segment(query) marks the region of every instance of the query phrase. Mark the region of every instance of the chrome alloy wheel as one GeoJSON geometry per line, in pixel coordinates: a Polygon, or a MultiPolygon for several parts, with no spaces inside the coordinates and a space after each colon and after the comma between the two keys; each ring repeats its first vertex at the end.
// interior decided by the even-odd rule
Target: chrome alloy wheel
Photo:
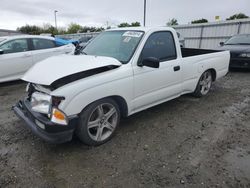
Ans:
{"type": "Polygon", "coordinates": [[[212,83],[212,76],[210,71],[208,71],[204,73],[201,78],[199,82],[200,90],[200,91],[202,95],[206,95],[209,91],[211,87],[212,83]]]}
{"type": "Polygon", "coordinates": [[[111,136],[115,129],[117,125],[118,121],[118,114],[116,109],[112,104],[108,103],[104,103],[99,105],[94,109],[89,117],[87,125],[88,131],[89,136],[95,141],[100,142],[106,139],[111,136]]]}

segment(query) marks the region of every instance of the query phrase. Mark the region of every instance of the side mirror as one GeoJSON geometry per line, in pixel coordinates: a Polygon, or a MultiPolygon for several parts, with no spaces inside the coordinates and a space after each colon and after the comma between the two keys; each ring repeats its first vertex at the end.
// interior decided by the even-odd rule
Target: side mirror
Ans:
{"type": "Polygon", "coordinates": [[[141,63],[140,62],[139,66],[145,66],[153,68],[159,68],[160,64],[160,60],[157,58],[153,57],[150,57],[143,59],[141,63]]]}
{"type": "Polygon", "coordinates": [[[4,54],[4,52],[1,48],[0,51],[0,55],[4,54]]]}
{"type": "Polygon", "coordinates": [[[219,46],[224,46],[225,43],[223,42],[218,43],[221,45],[219,46]]]}

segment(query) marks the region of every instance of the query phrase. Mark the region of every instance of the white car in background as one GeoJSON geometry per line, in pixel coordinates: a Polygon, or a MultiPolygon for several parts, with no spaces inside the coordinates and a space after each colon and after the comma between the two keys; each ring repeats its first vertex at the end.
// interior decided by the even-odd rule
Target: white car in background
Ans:
{"type": "Polygon", "coordinates": [[[75,47],[73,44],[69,44],[65,45],[57,41],[52,37],[39,36],[31,35],[20,35],[18,36],[12,36],[0,37],[0,83],[8,81],[17,80],[21,78],[27,70],[31,67],[36,63],[45,59],[49,57],[61,54],[65,54],[74,53],[75,47]]]}

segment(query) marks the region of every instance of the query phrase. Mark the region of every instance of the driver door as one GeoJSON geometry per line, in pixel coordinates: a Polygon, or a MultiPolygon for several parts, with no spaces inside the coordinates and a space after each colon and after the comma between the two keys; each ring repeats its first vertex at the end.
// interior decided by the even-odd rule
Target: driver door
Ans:
{"type": "Polygon", "coordinates": [[[138,64],[144,59],[150,57],[156,58],[160,60],[160,68],[152,68],[144,66],[140,67],[141,66],[134,65],[134,104],[135,111],[146,107],[153,106],[153,105],[175,97],[181,94],[181,70],[180,61],[177,57],[175,42],[172,33],[168,31],[163,31],[152,33],[147,40],[142,51],[139,60],[138,64]]]}

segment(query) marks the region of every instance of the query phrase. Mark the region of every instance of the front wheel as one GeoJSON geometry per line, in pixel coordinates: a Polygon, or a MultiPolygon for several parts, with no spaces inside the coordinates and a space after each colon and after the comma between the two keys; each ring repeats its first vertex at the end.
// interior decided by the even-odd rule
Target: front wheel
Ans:
{"type": "Polygon", "coordinates": [[[106,99],[102,99],[95,102],[91,104],[82,111],[80,115],[80,121],[76,131],[76,133],[81,141],[86,144],[88,145],[95,146],[100,145],[106,142],[110,139],[111,139],[115,132],[119,124],[120,120],[120,112],[119,107],[115,101],[111,99],[107,98],[106,99]]]}
{"type": "Polygon", "coordinates": [[[212,83],[212,74],[210,70],[209,70],[205,72],[201,75],[201,76],[198,83],[197,84],[196,88],[193,94],[196,97],[201,97],[207,95],[207,94],[210,90],[212,83]]]}

